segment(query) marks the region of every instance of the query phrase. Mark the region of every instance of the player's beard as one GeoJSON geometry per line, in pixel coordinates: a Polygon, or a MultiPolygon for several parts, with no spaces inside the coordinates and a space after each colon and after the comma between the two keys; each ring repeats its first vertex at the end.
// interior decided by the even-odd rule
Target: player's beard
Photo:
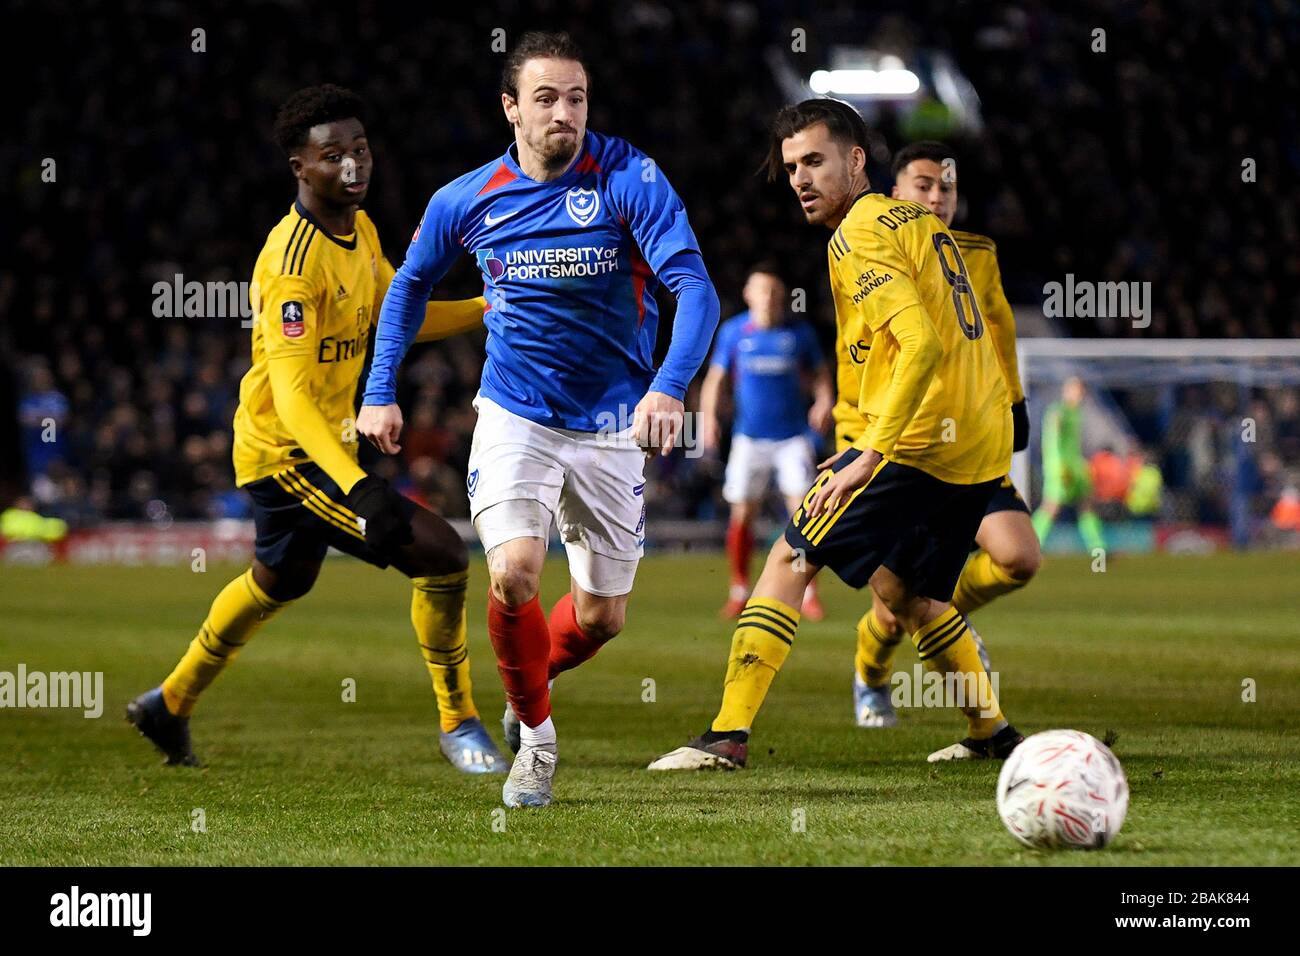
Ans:
{"type": "Polygon", "coordinates": [[[548,131],[542,134],[540,138],[532,143],[534,153],[546,168],[552,171],[566,167],[577,153],[582,138],[575,132],[572,137],[554,135],[548,131]]]}
{"type": "Polygon", "coordinates": [[[822,225],[837,219],[842,219],[852,199],[850,194],[852,186],[852,175],[846,170],[841,182],[835,184],[833,188],[824,190],[817,190],[821,201],[818,212],[811,216],[806,217],[809,224],[822,225]]]}

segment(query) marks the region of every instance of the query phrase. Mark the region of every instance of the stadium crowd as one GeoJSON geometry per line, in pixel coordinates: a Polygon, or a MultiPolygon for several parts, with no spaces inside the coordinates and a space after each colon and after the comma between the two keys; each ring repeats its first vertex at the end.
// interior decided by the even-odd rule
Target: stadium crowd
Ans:
{"type": "MultiPolygon", "coordinates": [[[[250,343],[241,316],[159,317],[155,281],[246,281],[266,232],[288,209],[294,186],[268,135],[277,103],[295,88],[327,80],[349,85],[368,98],[377,174],[368,207],[395,265],[431,191],[501,152],[511,137],[498,105],[493,29],[566,26],[586,48],[592,72],[591,128],[623,135],[654,156],[682,196],[728,315],[740,310],[739,292],[748,264],[776,255],[829,347],[833,324],[825,283],[824,237],[804,226],[786,187],[752,175],[765,148],[765,121],[783,98],[767,64],[771,53],[820,66],[834,42],[854,41],[915,57],[946,49],[979,92],[985,126],[953,137],[961,159],[964,210],[957,224],[995,237],[1011,301],[1039,305],[1044,283],[1065,275],[1153,283],[1153,324],[1140,332],[1124,322],[1078,318],[1067,323],[1072,335],[1300,337],[1300,257],[1288,253],[1300,240],[1300,200],[1289,186],[1300,170],[1296,44],[1300,14],[1281,0],[1252,0],[1219,9],[1166,2],[1078,3],[1065,12],[1043,3],[934,5],[923,19],[902,2],[786,4],[763,0],[681,5],[637,0],[628,4],[537,2],[523,23],[482,6],[453,23],[432,10],[367,3],[339,10],[296,2],[258,3],[197,19],[172,6],[120,17],[107,4],[19,3],[8,19],[15,34],[56,38],[62,53],[37,59],[18,112],[18,134],[0,141],[0,160],[12,186],[10,229],[0,231],[1,403],[7,403],[0,499],[31,496],[41,511],[79,525],[107,519],[160,520],[246,516],[249,504],[233,486],[229,433],[250,343]],[[791,53],[791,30],[806,29],[807,53],[791,53]]],[[[463,484],[482,349],[481,334],[416,349],[404,367],[400,397],[408,428],[400,459],[364,459],[449,516],[467,513],[463,484]]],[[[1177,420],[1147,451],[1159,459],[1170,491],[1212,487],[1204,475],[1240,464],[1221,438],[1237,411],[1191,390],[1177,420]]],[[[1253,445],[1251,468],[1276,501],[1300,471],[1300,411],[1294,394],[1273,391],[1253,398],[1271,436],[1253,445]]],[[[717,462],[680,456],[655,464],[651,489],[657,516],[709,517],[719,512],[717,462]]],[[[907,112],[887,107],[875,121],[883,148],[873,153],[873,182],[888,187],[887,158],[911,129],[907,112]]],[[[477,293],[476,271],[465,261],[437,293],[451,298],[477,293]]]]}

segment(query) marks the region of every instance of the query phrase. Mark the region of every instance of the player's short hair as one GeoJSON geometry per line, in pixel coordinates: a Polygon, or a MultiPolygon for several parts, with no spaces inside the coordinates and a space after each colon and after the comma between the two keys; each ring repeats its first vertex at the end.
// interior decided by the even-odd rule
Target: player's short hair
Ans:
{"type": "Polygon", "coordinates": [[[907,144],[895,154],[892,164],[892,173],[895,178],[912,162],[919,159],[930,160],[942,166],[947,159],[956,164],[956,153],[952,148],[943,142],[932,140],[923,140],[907,144]]]}
{"type": "Polygon", "coordinates": [[[580,48],[567,32],[553,32],[531,31],[523,34],[506,59],[501,75],[501,91],[518,100],[518,83],[520,72],[527,61],[539,58],[570,60],[578,62],[586,73],[590,84],[590,71],[580,48]]]}
{"type": "Polygon", "coordinates": [[[278,146],[288,155],[305,145],[310,129],[315,126],[353,117],[365,123],[364,101],[354,91],[332,84],[323,84],[299,90],[292,95],[279,107],[274,126],[274,137],[278,146]]]}
{"type": "Polygon", "coordinates": [[[780,267],[776,260],[770,259],[766,259],[755,263],[747,270],[746,277],[758,274],[768,275],[784,282],[780,267]]]}
{"type": "Polygon", "coordinates": [[[818,123],[824,123],[833,138],[850,146],[858,146],[869,152],[869,135],[867,127],[860,114],[850,104],[831,98],[813,98],[778,110],[770,126],[770,143],[768,156],[760,171],[765,169],[768,181],[776,181],[785,169],[781,146],[784,140],[818,123]]]}

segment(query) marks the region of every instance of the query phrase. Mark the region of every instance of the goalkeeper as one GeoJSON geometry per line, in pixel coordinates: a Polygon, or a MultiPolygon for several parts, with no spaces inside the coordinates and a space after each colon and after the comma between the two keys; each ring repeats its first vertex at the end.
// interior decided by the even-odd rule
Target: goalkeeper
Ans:
{"type": "Polygon", "coordinates": [[[1102,524],[1094,509],[1092,483],[1088,463],[1082,451],[1082,404],[1086,390],[1080,378],[1072,377],[1063,384],[1061,400],[1050,405],[1044,412],[1042,435],[1042,457],[1044,480],[1041,504],[1031,519],[1040,542],[1045,542],[1062,506],[1071,506],[1076,510],[1078,529],[1087,549],[1092,552],[1105,548],[1102,524]]]}

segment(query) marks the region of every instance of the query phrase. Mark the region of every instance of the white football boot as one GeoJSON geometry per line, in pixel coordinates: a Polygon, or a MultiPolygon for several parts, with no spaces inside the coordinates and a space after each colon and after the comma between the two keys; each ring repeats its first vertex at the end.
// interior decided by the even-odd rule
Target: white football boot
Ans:
{"type": "Polygon", "coordinates": [[[502,798],[505,806],[514,808],[529,807],[544,807],[552,803],[552,783],[558,758],[554,745],[547,747],[522,745],[517,753],[502,791],[502,798]]]}

